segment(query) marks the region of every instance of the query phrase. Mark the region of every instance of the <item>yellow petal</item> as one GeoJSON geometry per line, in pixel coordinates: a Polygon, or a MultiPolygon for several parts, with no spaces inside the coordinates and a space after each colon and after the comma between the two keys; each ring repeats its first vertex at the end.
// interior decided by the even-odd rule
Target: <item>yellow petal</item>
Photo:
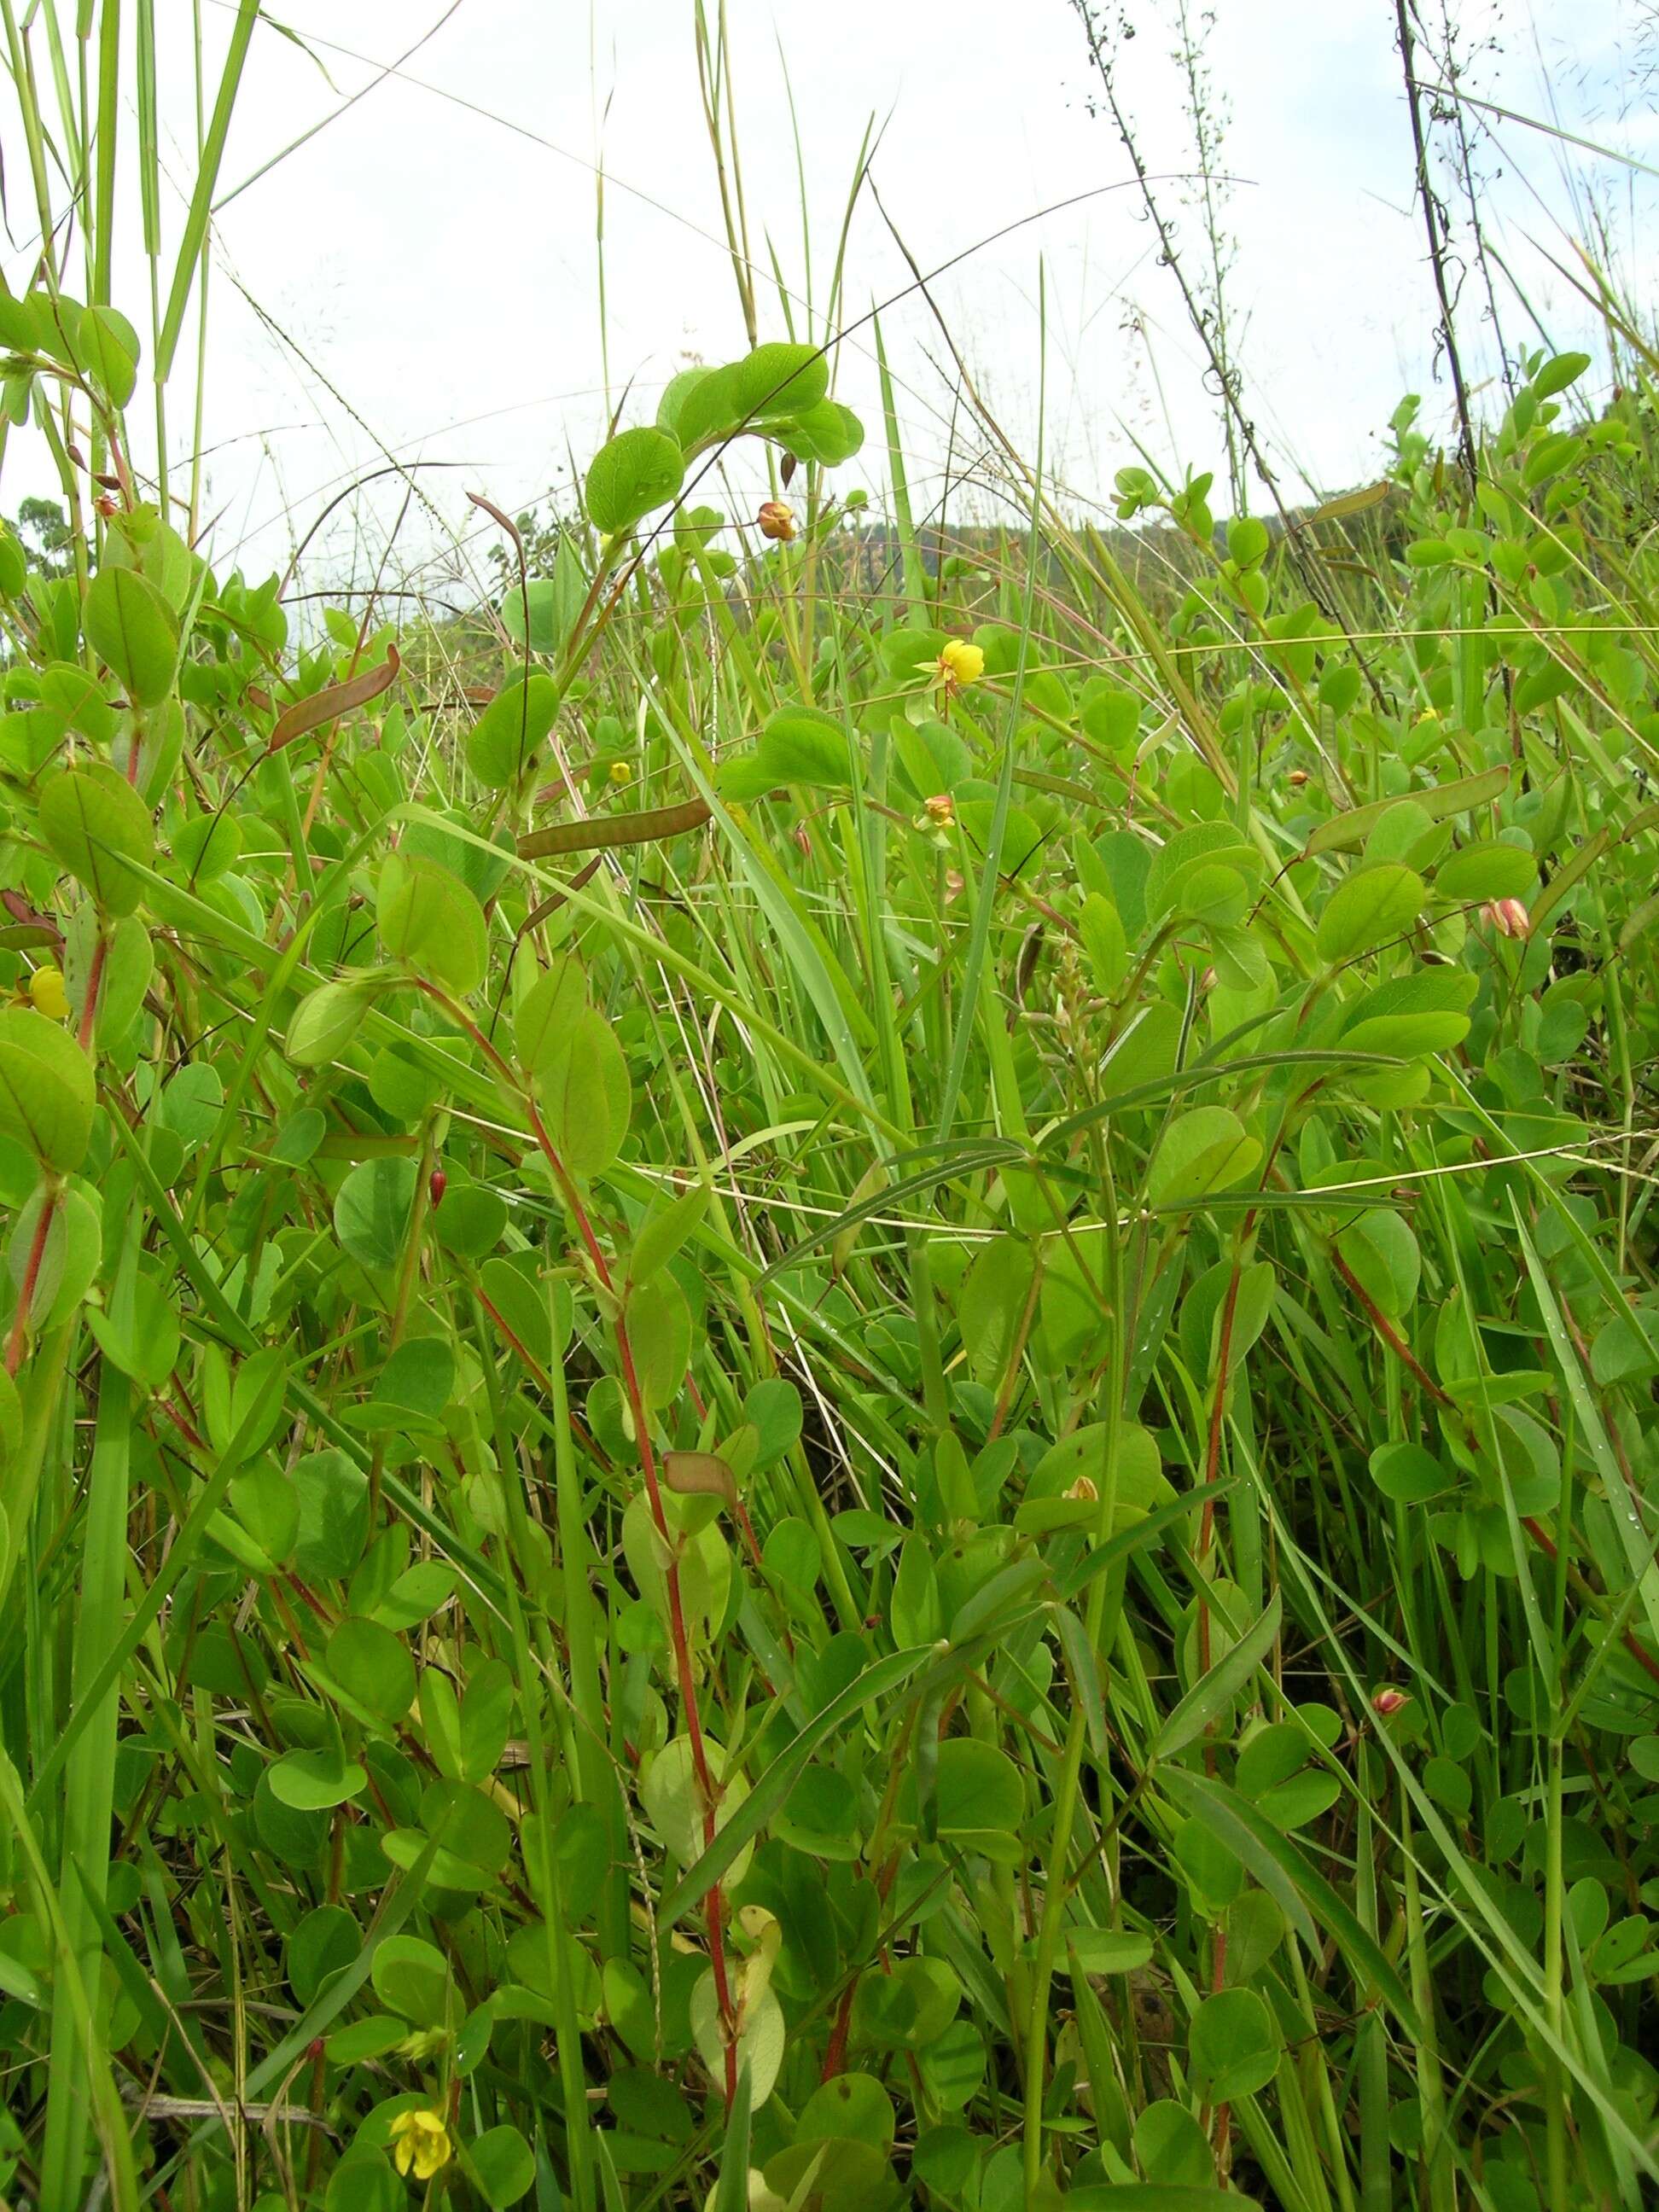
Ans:
{"type": "Polygon", "coordinates": [[[448,2162],[452,2148],[447,2130],[443,2125],[429,2120],[415,2154],[415,2168],[417,2179],[428,2179],[448,2162]]]}
{"type": "Polygon", "coordinates": [[[51,1019],[60,1021],[67,1019],[70,1011],[62,974],[56,967],[43,966],[33,972],[29,980],[29,995],[35,1008],[51,1019]]]}

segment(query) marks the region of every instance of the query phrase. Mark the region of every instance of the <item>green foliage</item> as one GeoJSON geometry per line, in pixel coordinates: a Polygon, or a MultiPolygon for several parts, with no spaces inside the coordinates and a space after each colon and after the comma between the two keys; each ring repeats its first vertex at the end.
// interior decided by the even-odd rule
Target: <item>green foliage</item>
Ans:
{"type": "Polygon", "coordinates": [[[40,2203],[481,2204],[890,2207],[1638,2205],[1659,2173],[1652,2002],[1659,1911],[1659,1332],[1647,1100],[1659,1051],[1655,549],[1628,526],[1659,481],[1646,371],[1595,416],[1572,401],[1587,357],[1533,358],[1468,481],[1400,412],[1389,483],[1281,529],[1210,512],[1211,477],[1121,471],[1117,503],[1182,548],[1172,590],[1139,593],[1104,538],[1059,520],[926,572],[913,526],[867,536],[827,477],[862,441],[820,344],[791,338],[684,374],[591,461],[584,508],[504,556],[463,706],[340,609],[291,640],[280,586],[215,572],[110,459],[147,350],[121,314],[54,286],[0,300],[9,420],[66,398],[118,490],[90,533],[28,512],[3,539],[0,1341],[0,2033],[11,2085],[0,2185],[40,2203]],[[692,466],[738,440],[799,500],[800,526],[732,553],[692,466]]]}

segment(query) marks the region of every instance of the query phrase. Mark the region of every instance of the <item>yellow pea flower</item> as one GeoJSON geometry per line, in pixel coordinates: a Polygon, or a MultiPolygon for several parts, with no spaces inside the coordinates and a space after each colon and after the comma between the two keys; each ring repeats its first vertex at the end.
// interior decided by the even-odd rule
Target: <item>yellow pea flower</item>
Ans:
{"type": "Polygon", "coordinates": [[[631,782],[633,771],[629,762],[618,759],[611,763],[608,771],[608,776],[611,785],[620,787],[631,782]]]}
{"type": "Polygon", "coordinates": [[[422,2181],[428,2180],[452,2160],[453,2148],[444,2116],[436,2109],[416,2108],[395,2117],[391,2124],[394,2162],[400,2174],[422,2181]]]}
{"type": "Polygon", "coordinates": [[[945,642],[934,663],[921,664],[941,690],[952,691],[978,680],[983,674],[986,657],[982,649],[966,641],[952,639],[945,642]]]}
{"type": "Polygon", "coordinates": [[[52,1019],[61,1022],[67,1020],[70,1012],[63,975],[56,966],[42,966],[33,972],[28,981],[29,997],[36,1010],[52,1019]]]}

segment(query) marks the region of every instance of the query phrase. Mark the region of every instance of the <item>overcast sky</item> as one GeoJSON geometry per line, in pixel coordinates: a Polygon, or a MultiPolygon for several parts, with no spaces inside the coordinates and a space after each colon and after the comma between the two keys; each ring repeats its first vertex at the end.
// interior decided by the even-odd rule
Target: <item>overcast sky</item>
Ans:
{"type": "MultiPolygon", "coordinates": [[[[268,571],[338,490],[384,457],[465,465],[420,478],[445,518],[461,517],[469,488],[514,509],[568,489],[605,420],[595,172],[602,165],[610,399],[648,420],[659,386],[689,357],[728,358],[744,344],[697,91],[690,0],[278,0],[283,24],[257,32],[220,181],[206,417],[216,560],[268,571]],[[272,157],[358,92],[364,95],[262,176],[272,157]]],[[[1089,112],[1096,80],[1067,0],[729,0],[741,159],[755,258],[821,307],[866,125],[881,133],[872,173],[884,210],[925,270],[964,253],[933,294],[987,400],[1027,451],[1036,444],[1041,361],[1036,296],[1047,283],[1047,453],[1079,506],[1101,499],[1140,438],[1164,466],[1220,465],[1221,449],[1197,346],[1144,219],[1111,124],[1089,112]]],[[[1225,221],[1238,246],[1228,291],[1252,413],[1290,479],[1329,490],[1376,472],[1386,418],[1407,388],[1444,419],[1391,0],[1217,0],[1206,64],[1224,108],[1225,221]]],[[[1649,94],[1637,92],[1644,0],[1456,0],[1474,88],[1490,100],[1658,161],[1649,94]]],[[[1626,241],[1641,231],[1629,173],[1490,118],[1494,238],[1558,344],[1583,337],[1585,318],[1540,252],[1567,253],[1584,220],[1568,173],[1595,180],[1626,241]]],[[[1145,157],[1194,253],[1200,233],[1181,203],[1192,142],[1168,55],[1177,0],[1127,0],[1141,31],[1121,62],[1145,157]]],[[[913,294],[882,318],[922,508],[937,495],[953,428],[945,342],[926,302],[913,294]]],[[[187,185],[194,129],[187,0],[158,0],[168,167],[187,185]]],[[[902,289],[909,274],[873,197],[855,210],[847,262],[847,319],[902,289]]],[[[308,581],[325,582],[381,537],[402,496],[395,477],[342,508],[314,548],[308,581]]],[[[840,388],[880,441],[869,326],[842,348],[840,388]]],[[[16,132],[3,124],[15,284],[27,280],[30,240],[16,132]]],[[[117,295],[149,331],[133,192],[117,295]]],[[[1473,276],[1462,307],[1470,354],[1494,358],[1473,276]]],[[[15,441],[0,504],[46,484],[15,441]]],[[[402,526],[411,560],[437,543],[437,523],[416,509],[402,526]]],[[[758,283],[762,336],[783,335],[783,314],[769,275],[758,283]]],[[[205,0],[214,67],[229,29],[226,0],[205,0]]],[[[1506,297],[1513,335],[1533,335],[1506,297]]]]}

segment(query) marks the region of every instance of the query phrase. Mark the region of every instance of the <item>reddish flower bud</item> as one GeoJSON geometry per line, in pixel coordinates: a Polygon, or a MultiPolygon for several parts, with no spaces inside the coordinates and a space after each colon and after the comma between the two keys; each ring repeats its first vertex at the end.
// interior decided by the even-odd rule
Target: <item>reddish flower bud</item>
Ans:
{"type": "Polygon", "coordinates": [[[939,793],[927,797],[924,801],[925,812],[932,823],[939,827],[953,826],[956,817],[953,795],[947,793],[939,793]]]}
{"type": "Polygon", "coordinates": [[[1409,1693],[1391,1686],[1385,1686],[1374,1692],[1371,1701],[1373,1710],[1379,1717],[1386,1719],[1398,1712],[1410,1701],[1409,1693]]]}
{"type": "Polygon", "coordinates": [[[1524,940],[1530,936],[1531,922],[1529,911],[1522,901],[1513,896],[1486,902],[1482,910],[1483,918],[1503,937],[1524,940]]]}
{"type": "Polygon", "coordinates": [[[444,1169],[435,1166],[431,1172],[428,1183],[428,1195],[431,1206],[434,1211],[441,1206],[447,1188],[447,1179],[444,1169]]]}
{"type": "Polygon", "coordinates": [[[768,501],[760,507],[757,517],[757,523],[763,535],[769,539],[779,542],[791,542],[798,532],[792,509],[781,501],[768,501]]]}

